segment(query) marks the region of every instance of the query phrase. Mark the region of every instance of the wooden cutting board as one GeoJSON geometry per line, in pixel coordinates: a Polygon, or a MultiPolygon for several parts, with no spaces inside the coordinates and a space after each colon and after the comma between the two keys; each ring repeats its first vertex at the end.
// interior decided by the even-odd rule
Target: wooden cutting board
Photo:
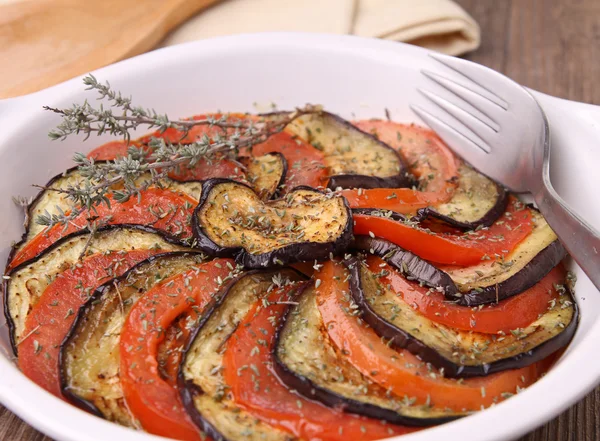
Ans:
{"type": "Polygon", "coordinates": [[[0,0],[0,99],[26,94],[42,89],[98,68],[152,49],[173,29],[196,13],[219,0],[11,0],[0,0]]]}

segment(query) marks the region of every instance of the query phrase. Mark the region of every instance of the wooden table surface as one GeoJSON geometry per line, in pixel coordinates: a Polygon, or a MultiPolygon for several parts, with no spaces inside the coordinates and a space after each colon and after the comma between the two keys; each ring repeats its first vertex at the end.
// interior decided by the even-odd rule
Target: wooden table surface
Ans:
{"type": "MultiPolygon", "coordinates": [[[[479,50],[465,57],[504,73],[520,83],[546,93],[565,98],[600,105],[600,0],[455,0],[472,15],[482,28],[482,44],[479,50]]],[[[600,387],[580,402],[553,420],[524,437],[519,441],[600,441],[600,387]]],[[[12,413],[0,406],[0,441],[52,441],[23,422],[12,413]]]]}

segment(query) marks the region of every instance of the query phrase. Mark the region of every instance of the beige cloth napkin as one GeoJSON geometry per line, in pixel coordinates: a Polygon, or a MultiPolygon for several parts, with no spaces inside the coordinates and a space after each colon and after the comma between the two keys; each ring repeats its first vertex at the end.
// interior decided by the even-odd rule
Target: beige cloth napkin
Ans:
{"type": "Polygon", "coordinates": [[[210,37],[251,32],[278,31],[298,31],[356,35],[412,43],[455,56],[476,49],[480,43],[480,29],[476,22],[461,8],[451,0],[227,0],[206,10],[189,20],[168,36],[160,46],[166,46],[210,37]]]}

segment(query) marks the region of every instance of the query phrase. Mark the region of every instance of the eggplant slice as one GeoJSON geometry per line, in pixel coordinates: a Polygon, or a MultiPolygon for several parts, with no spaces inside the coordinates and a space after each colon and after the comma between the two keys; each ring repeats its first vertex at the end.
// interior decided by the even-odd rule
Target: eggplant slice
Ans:
{"type": "Polygon", "coordinates": [[[411,404],[410,400],[404,400],[386,394],[386,390],[364,376],[350,364],[331,342],[316,303],[316,296],[313,284],[307,286],[300,298],[298,305],[289,308],[285,322],[278,332],[276,346],[274,368],[281,381],[291,389],[297,391],[310,399],[317,400],[328,406],[340,408],[347,412],[355,413],[401,425],[423,426],[443,423],[464,415],[441,409],[411,404]]]}
{"type": "Polygon", "coordinates": [[[390,188],[411,187],[414,183],[412,175],[408,174],[408,169],[402,158],[395,150],[372,135],[362,131],[347,121],[333,114],[326,112],[318,112],[301,116],[293,120],[286,128],[299,137],[305,140],[324,153],[324,160],[332,175],[327,186],[332,189],[339,188],[390,188]]]}
{"type": "Polygon", "coordinates": [[[357,250],[370,253],[380,257],[408,278],[416,280],[430,287],[442,290],[448,299],[464,306],[475,306],[497,302],[518,294],[533,286],[544,277],[566,256],[566,252],[545,220],[537,211],[532,209],[533,231],[503,259],[483,260],[480,264],[467,267],[450,267],[438,268],[396,245],[383,239],[360,236],[356,237],[352,247],[357,250]]]}
{"type": "Polygon", "coordinates": [[[167,251],[177,251],[186,249],[179,241],[153,228],[136,225],[113,225],[99,228],[90,242],[87,229],[65,236],[34,258],[14,268],[6,277],[3,285],[5,314],[9,328],[10,337],[15,352],[25,327],[25,320],[33,307],[48,285],[53,282],[58,275],[79,261],[81,253],[85,250],[87,255],[112,251],[120,251],[125,252],[133,250],[156,249],[167,251]]]}
{"type": "Polygon", "coordinates": [[[105,419],[130,427],[136,427],[135,419],[126,407],[119,379],[120,371],[119,340],[126,317],[133,306],[148,290],[164,280],[186,271],[203,262],[206,258],[202,253],[174,252],[153,256],[139,263],[121,276],[106,283],[97,289],[77,313],[76,320],[61,346],[60,366],[61,370],[61,383],[64,396],[79,407],[105,419]]]}
{"type": "Polygon", "coordinates": [[[392,346],[398,349],[405,349],[444,372],[447,377],[464,377],[482,376],[508,369],[516,369],[530,365],[546,357],[567,345],[573,337],[578,321],[578,311],[570,292],[565,289],[559,300],[550,304],[547,311],[527,327],[513,330],[507,335],[494,335],[458,330],[435,322],[422,315],[387,286],[379,282],[378,277],[357,259],[346,260],[350,273],[350,289],[352,298],[361,310],[363,320],[382,337],[390,341],[392,346]]]}
{"type": "Polygon", "coordinates": [[[281,153],[273,152],[262,156],[241,158],[240,160],[246,167],[246,175],[247,179],[254,190],[259,196],[261,200],[268,200],[277,197],[286,177],[288,168],[287,161],[281,153]]]}
{"type": "MultiPolygon", "coordinates": [[[[64,194],[54,191],[58,189],[67,189],[70,187],[75,187],[85,182],[77,166],[66,171],[51,178],[28,206],[25,222],[25,232],[21,240],[13,246],[9,259],[29,241],[38,234],[42,232],[46,227],[37,223],[36,219],[45,213],[54,214],[58,213],[60,208],[63,212],[69,211],[72,205],[71,201],[66,198],[64,194]]],[[[160,185],[165,188],[175,192],[188,195],[198,200],[200,197],[202,186],[200,182],[179,182],[166,178],[161,181],[160,185]]],[[[150,178],[150,176],[139,178],[140,183],[150,178]]],[[[100,163],[103,161],[98,161],[95,163],[100,163]]]]}
{"type": "Polygon", "coordinates": [[[421,221],[427,218],[437,219],[455,227],[467,230],[473,230],[480,226],[487,227],[491,225],[505,212],[508,201],[508,193],[504,188],[464,163],[459,168],[458,187],[448,202],[432,207],[425,208],[418,210],[415,219],[421,221]]]}
{"type": "Polygon", "coordinates": [[[229,440],[234,441],[242,440],[257,441],[290,441],[296,438],[287,433],[260,421],[250,414],[237,406],[229,393],[222,374],[224,347],[228,339],[256,302],[268,292],[276,279],[278,284],[285,280],[294,281],[300,280],[300,276],[294,270],[282,270],[265,272],[250,272],[231,282],[222,300],[206,318],[193,335],[185,352],[179,375],[180,393],[185,406],[196,425],[215,441],[229,440]]]}
{"type": "Polygon", "coordinates": [[[344,198],[331,194],[325,194],[307,187],[296,187],[283,198],[264,203],[251,188],[243,184],[225,179],[212,179],[205,182],[200,202],[194,213],[192,224],[198,248],[211,256],[226,257],[235,257],[237,262],[247,268],[262,268],[308,260],[320,259],[343,252],[348,246],[352,237],[352,216],[344,198]]]}

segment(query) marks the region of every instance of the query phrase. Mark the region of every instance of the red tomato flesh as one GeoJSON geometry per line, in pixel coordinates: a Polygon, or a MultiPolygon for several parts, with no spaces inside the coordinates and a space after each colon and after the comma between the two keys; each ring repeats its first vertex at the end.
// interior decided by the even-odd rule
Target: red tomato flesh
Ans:
{"type": "MultiPolygon", "coordinates": [[[[132,197],[126,202],[120,203],[115,201],[113,197],[109,196],[110,206],[103,203],[94,208],[92,215],[102,220],[108,220],[107,224],[130,224],[151,226],[182,239],[192,238],[190,220],[197,202],[193,197],[167,190],[152,188],[142,192],[139,197],[132,197]]],[[[66,226],[58,225],[41,232],[25,245],[14,257],[9,266],[9,270],[34,257],[50,246],[59,239],[71,233],[84,229],[87,225],[90,212],[84,211],[66,226]]]]}
{"type": "Polygon", "coordinates": [[[411,432],[418,429],[386,424],[372,419],[344,413],[337,409],[329,408],[301,396],[291,391],[280,382],[272,368],[275,332],[288,305],[277,302],[289,300],[287,294],[295,287],[289,286],[274,290],[267,296],[267,308],[261,300],[256,303],[228,340],[225,352],[223,376],[233,395],[236,403],[261,421],[288,432],[294,436],[309,441],[319,441],[374,440],[411,432]]]}
{"type": "Polygon", "coordinates": [[[327,170],[324,164],[323,154],[316,148],[286,131],[283,131],[270,136],[265,142],[252,146],[252,156],[260,156],[268,153],[275,152],[281,153],[285,158],[288,165],[288,169],[285,184],[285,189],[290,190],[297,186],[305,185],[316,188],[325,184],[327,179],[327,170]]]}
{"type": "Polygon", "coordinates": [[[434,378],[429,374],[436,371],[427,369],[425,364],[407,350],[396,351],[388,346],[375,332],[356,317],[346,313],[349,309],[347,271],[341,263],[327,261],[316,276],[322,281],[317,291],[317,304],[323,318],[324,326],[332,342],[347,358],[350,363],[364,375],[399,397],[407,396],[416,398],[416,403],[421,404],[429,402],[432,406],[460,411],[465,410],[474,411],[503,400],[506,394],[515,394],[518,387],[525,387],[533,383],[543,373],[540,365],[536,364],[520,369],[506,371],[478,378],[466,379],[460,382],[456,380],[444,378],[438,374],[434,378]]]}
{"type": "Polygon", "coordinates": [[[396,150],[404,159],[409,167],[410,172],[418,178],[420,183],[420,188],[430,194],[431,199],[434,193],[440,202],[449,200],[456,186],[457,171],[459,163],[455,156],[435,133],[431,130],[413,125],[402,124],[390,121],[374,120],[365,120],[354,123],[358,128],[373,135],[396,150]]]}
{"type": "Polygon", "coordinates": [[[564,283],[564,270],[559,267],[554,268],[548,275],[532,287],[515,296],[509,298],[495,304],[472,308],[458,305],[448,301],[442,293],[430,290],[413,281],[409,281],[383,260],[375,256],[367,256],[367,264],[372,273],[379,273],[383,270],[388,273],[379,279],[382,284],[389,287],[400,297],[417,311],[434,322],[446,325],[460,330],[491,334],[496,334],[500,332],[508,333],[512,330],[526,327],[534,321],[547,310],[549,302],[560,297],[554,288],[554,284],[564,283]]]}
{"type": "MultiPolygon", "coordinates": [[[[235,262],[228,259],[219,259],[199,265],[185,272],[166,279],[145,293],[132,308],[125,321],[120,340],[120,367],[121,383],[125,399],[130,410],[147,432],[184,441],[202,440],[200,433],[187,414],[181,402],[173,380],[167,381],[161,377],[157,358],[159,345],[165,338],[165,332],[181,315],[191,311],[200,312],[209,304],[222,285],[219,281],[227,278],[235,262]]],[[[180,351],[174,351],[173,357],[180,360],[180,351]]]]}
{"type": "Polygon", "coordinates": [[[515,198],[511,196],[506,211],[491,227],[467,232],[463,232],[438,224],[430,223],[431,231],[383,217],[359,214],[354,214],[354,234],[361,235],[373,235],[387,240],[399,246],[416,254],[422,258],[436,263],[463,266],[473,265],[489,258],[501,257],[509,254],[515,246],[531,233],[533,227],[531,211],[515,198]]]}
{"type": "Polygon", "coordinates": [[[18,349],[18,364],[23,373],[40,386],[58,397],[62,397],[58,360],[61,343],[69,331],[79,309],[87,300],[97,287],[111,279],[119,276],[136,264],[154,254],[160,253],[160,250],[137,250],[126,252],[113,252],[105,254],[95,254],[84,259],[76,266],[61,273],[45,290],[25,321],[24,339],[20,343],[18,349]]]}

